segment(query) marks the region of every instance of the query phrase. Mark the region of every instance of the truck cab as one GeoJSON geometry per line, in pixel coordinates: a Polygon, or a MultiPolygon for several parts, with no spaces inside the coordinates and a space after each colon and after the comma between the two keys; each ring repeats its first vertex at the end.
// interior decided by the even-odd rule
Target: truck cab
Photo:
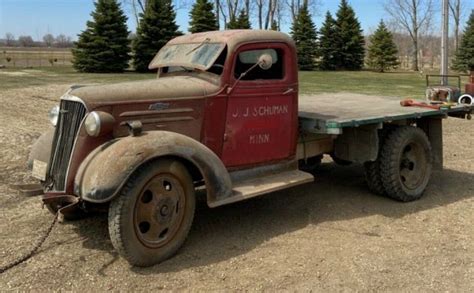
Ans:
{"type": "Polygon", "coordinates": [[[98,209],[108,209],[109,233],[115,249],[133,265],[148,266],[161,262],[176,253],[185,240],[193,221],[196,189],[205,189],[208,207],[216,207],[313,181],[313,175],[307,171],[317,164],[323,154],[331,154],[338,163],[359,162],[366,166],[369,188],[373,191],[404,201],[419,199],[430,179],[432,165],[442,159],[441,119],[450,114],[464,117],[471,114],[472,106],[439,111],[402,109],[397,101],[381,100],[369,115],[367,111],[358,111],[362,100],[374,101],[373,97],[338,96],[338,105],[334,107],[333,96],[299,97],[297,59],[294,41],[287,35],[276,31],[230,30],[185,35],[169,41],[156,55],[149,67],[157,72],[157,79],[106,85],[74,86],[61,97],[60,105],[51,111],[50,116],[54,128],[43,135],[33,147],[30,162],[34,176],[40,180],[44,190],[43,201],[51,212],[70,218],[98,209]]]}

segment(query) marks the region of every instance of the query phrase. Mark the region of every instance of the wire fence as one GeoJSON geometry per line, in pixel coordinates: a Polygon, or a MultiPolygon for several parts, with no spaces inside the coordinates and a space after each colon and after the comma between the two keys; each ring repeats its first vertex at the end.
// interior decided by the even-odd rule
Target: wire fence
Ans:
{"type": "Polygon", "coordinates": [[[5,67],[12,67],[27,68],[51,66],[71,66],[73,57],[72,54],[71,49],[45,48],[14,48],[6,47],[4,48],[0,47],[0,66],[5,67]]]}

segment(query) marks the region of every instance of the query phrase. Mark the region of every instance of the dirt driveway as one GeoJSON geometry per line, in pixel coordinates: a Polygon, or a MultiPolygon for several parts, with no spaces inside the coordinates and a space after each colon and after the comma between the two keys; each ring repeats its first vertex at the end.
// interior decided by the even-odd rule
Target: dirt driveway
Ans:
{"type": "MultiPolygon", "coordinates": [[[[0,275],[0,290],[72,290],[76,291],[117,290],[218,290],[379,291],[474,291],[474,122],[450,119],[445,124],[445,171],[436,173],[423,199],[416,202],[404,204],[370,194],[365,185],[361,166],[337,167],[328,160],[323,165],[314,183],[217,209],[208,209],[203,201],[199,203],[194,225],[186,243],[177,256],[155,267],[144,269],[132,268],[115,253],[108,237],[106,216],[100,216],[58,225],[37,255],[26,262],[0,275]]],[[[0,91],[0,266],[23,254],[40,236],[53,217],[41,205],[38,197],[28,198],[17,195],[8,185],[30,180],[25,165],[30,145],[48,126],[47,111],[68,87],[64,85],[53,85],[46,87],[0,91]]]]}

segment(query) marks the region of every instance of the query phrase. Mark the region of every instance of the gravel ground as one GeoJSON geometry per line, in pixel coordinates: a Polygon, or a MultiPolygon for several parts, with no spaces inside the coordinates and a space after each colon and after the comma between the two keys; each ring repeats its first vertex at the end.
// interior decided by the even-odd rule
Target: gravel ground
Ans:
{"type": "MultiPolygon", "coordinates": [[[[474,288],[474,122],[450,118],[445,123],[445,170],[434,174],[424,198],[418,201],[404,204],[370,194],[365,184],[361,166],[339,167],[326,160],[313,183],[243,202],[215,209],[208,209],[203,201],[199,202],[194,224],[186,244],[175,257],[157,266],[144,269],[131,267],[115,253],[108,237],[106,215],[57,225],[38,253],[28,261],[0,275],[0,291],[51,290],[95,291],[100,290],[219,290],[272,291],[276,290],[319,291],[437,291],[473,292],[474,288]]],[[[68,85],[49,85],[51,86],[0,91],[0,265],[11,261],[29,249],[42,234],[53,217],[42,207],[38,197],[21,197],[8,185],[31,181],[25,166],[30,146],[48,126],[46,114],[66,89],[68,85]]]]}

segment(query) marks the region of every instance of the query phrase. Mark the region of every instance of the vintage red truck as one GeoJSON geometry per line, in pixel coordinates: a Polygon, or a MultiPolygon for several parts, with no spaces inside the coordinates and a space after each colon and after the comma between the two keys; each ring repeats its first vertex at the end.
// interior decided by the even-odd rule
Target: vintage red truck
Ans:
{"type": "Polygon", "coordinates": [[[175,38],[162,48],[149,66],[158,71],[158,79],[107,85],[74,86],[61,97],[60,105],[52,110],[50,117],[55,128],[43,135],[33,147],[30,159],[33,175],[41,181],[44,191],[42,201],[54,213],[59,212],[70,219],[80,212],[107,209],[110,235],[114,248],[133,265],[149,267],[175,254],[185,240],[193,221],[196,188],[205,189],[208,206],[212,208],[313,181],[314,177],[308,170],[316,166],[324,154],[330,154],[337,163],[364,163],[369,189],[403,202],[421,198],[433,170],[442,168],[442,120],[448,116],[470,117],[473,105],[460,105],[436,109],[400,106],[399,100],[346,93],[299,96],[297,59],[295,45],[287,34],[271,31],[233,30],[186,35],[175,38]]]}

